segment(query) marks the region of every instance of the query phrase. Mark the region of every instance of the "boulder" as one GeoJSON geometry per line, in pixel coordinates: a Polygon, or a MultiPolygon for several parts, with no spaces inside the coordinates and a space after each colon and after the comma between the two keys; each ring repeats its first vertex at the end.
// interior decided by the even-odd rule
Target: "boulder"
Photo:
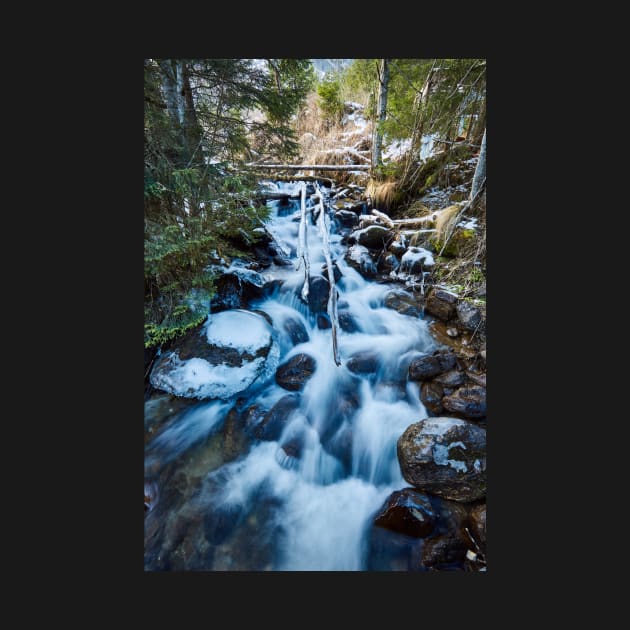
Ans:
{"type": "Polygon", "coordinates": [[[385,250],[394,237],[391,231],[385,227],[377,225],[371,225],[360,230],[357,230],[350,234],[349,241],[350,244],[358,244],[372,250],[385,250]]]}
{"type": "Polygon", "coordinates": [[[441,289],[432,289],[428,296],[426,303],[426,311],[437,318],[445,321],[449,320],[456,313],[455,308],[459,298],[454,294],[448,291],[441,289]]]}
{"type": "Polygon", "coordinates": [[[275,375],[275,379],[278,384],[285,389],[292,391],[298,391],[302,389],[307,381],[312,375],[316,368],[316,363],[315,359],[306,354],[297,354],[283,364],[278,367],[275,375]]]}
{"type": "Polygon", "coordinates": [[[215,292],[210,301],[211,311],[215,313],[230,309],[234,309],[245,308],[250,301],[255,299],[259,299],[265,294],[263,289],[265,282],[262,276],[255,271],[244,268],[231,268],[230,272],[221,274],[215,281],[215,292]]]}
{"type": "Polygon", "coordinates": [[[388,254],[379,258],[377,267],[379,271],[385,273],[389,273],[397,271],[400,267],[400,262],[396,256],[392,254],[388,254]]]}
{"type": "Polygon", "coordinates": [[[406,488],[392,493],[386,500],[374,519],[374,525],[414,537],[425,537],[432,533],[435,521],[437,517],[428,496],[410,488],[406,488]]]}
{"type": "Polygon", "coordinates": [[[169,351],[164,353],[155,364],[151,373],[150,382],[154,387],[175,395],[187,398],[214,398],[227,399],[245,390],[256,381],[263,382],[272,375],[278,365],[279,349],[272,339],[272,328],[265,318],[253,312],[238,309],[216,313],[199,329],[195,329],[174,343],[169,351]]]}
{"type": "Polygon", "coordinates": [[[411,380],[422,381],[430,379],[444,372],[449,371],[456,367],[457,359],[455,353],[449,350],[436,350],[433,354],[416,359],[411,362],[409,366],[409,377],[411,380]]]}
{"type": "Polygon", "coordinates": [[[441,400],[444,394],[443,388],[440,384],[433,381],[427,381],[422,383],[420,390],[420,397],[423,404],[429,413],[433,416],[439,416],[444,410],[441,400]]]}
{"type": "Polygon", "coordinates": [[[482,418],[486,416],[486,388],[476,385],[475,386],[463,387],[459,388],[452,394],[444,397],[442,401],[444,408],[451,412],[460,414],[467,418],[482,418]]]}
{"type": "Polygon", "coordinates": [[[408,427],[397,442],[397,452],[402,474],[406,481],[421,491],[431,493],[450,500],[468,502],[483,498],[486,492],[486,430],[472,423],[455,418],[437,417],[420,421],[408,427]]]}

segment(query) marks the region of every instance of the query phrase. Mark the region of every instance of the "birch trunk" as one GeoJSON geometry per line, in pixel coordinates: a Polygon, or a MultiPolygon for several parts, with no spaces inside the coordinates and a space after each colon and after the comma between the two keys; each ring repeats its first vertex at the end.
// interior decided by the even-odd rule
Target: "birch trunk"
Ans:
{"type": "Polygon", "coordinates": [[[471,202],[475,198],[486,177],[486,130],[484,129],[479,158],[472,182],[470,197],[471,202]]]}
{"type": "Polygon", "coordinates": [[[372,167],[375,168],[381,164],[382,136],[382,124],[386,117],[387,97],[388,93],[389,71],[389,63],[387,59],[381,59],[379,74],[380,87],[378,100],[377,117],[374,128],[373,152],[372,157],[372,167]]]}

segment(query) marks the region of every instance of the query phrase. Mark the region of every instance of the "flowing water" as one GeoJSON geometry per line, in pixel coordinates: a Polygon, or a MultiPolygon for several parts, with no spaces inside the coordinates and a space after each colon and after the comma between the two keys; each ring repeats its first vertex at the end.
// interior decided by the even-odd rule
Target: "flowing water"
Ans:
{"type": "MultiPolygon", "coordinates": [[[[373,517],[389,494],[408,485],[401,476],[395,444],[407,426],[427,416],[416,384],[406,379],[409,361],[436,348],[423,319],[404,315],[384,306],[384,295],[396,286],[368,281],[344,261],[345,249],[333,220],[330,235],[331,253],[342,275],[337,283],[340,316],[348,317],[353,325],[337,333],[342,366],[334,364],[331,329],[319,329],[317,320],[299,296],[304,280],[303,268],[272,266],[264,275],[284,281],[273,294],[248,306],[271,316],[281,363],[302,352],[316,359],[316,369],[299,395],[299,404],[288,409],[289,418],[276,442],[245,438],[243,423],[227,421],[232,407],[269,409],[290,392],[277,385],[273,377],[226,401],[181,401],[165,395],[154,397],[145,407],[145,426],[150,431],[145,452],[145,478],[150,479],[148,491],[157,494],[156,507],[145,516],[145,570],[364,570],[368,567],[368,539],[373,517]],[[347,360],[361,352],[377,357],[377,368],[370,373],[356,374],[347,369],[347,360]],[[309,338],[295,346],[284,326],[301,322],[309,338]],[[226,440],[241,450],[237,458],[226,456],[226,440]]],[[[301,201],[292,199],[289,203],[269,202],[273,213],[266,226],[278,244],[295,264],[299,223],[293,220],[301,201]]],[[[320,274],[325,261],[318,227],[308,220],[307,239],[312,276],[320,274]]],[[[289,191],[296,185],[277,183],[277,189],[289,191]]]]}

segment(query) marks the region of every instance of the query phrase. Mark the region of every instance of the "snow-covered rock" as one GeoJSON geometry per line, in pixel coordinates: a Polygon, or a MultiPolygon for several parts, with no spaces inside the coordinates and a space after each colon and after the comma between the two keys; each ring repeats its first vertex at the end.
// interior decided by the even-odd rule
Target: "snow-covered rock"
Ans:
{"type": "Polygon", "coordinates": [[[248,388],[256,381],[263,382],[273,375],[278,364],[279,349],[272,336],[272,328],[264,317],[255,313],[239,309],[220,312],[213,315],[203,327],[185,336],[168,352],[159,359],[152,371],[150,379],[154,387],[185,398],[213,398],[226,399],[248,388]]]}
{"type": "Polygon", "coordinates": [[[424,269],[424,268],[433,266],[435,263],[432,253],[426,249],[420,247],[410,246],[401,259],[401,263],[400,270],[409,273],[421,273],[424,269]]]}

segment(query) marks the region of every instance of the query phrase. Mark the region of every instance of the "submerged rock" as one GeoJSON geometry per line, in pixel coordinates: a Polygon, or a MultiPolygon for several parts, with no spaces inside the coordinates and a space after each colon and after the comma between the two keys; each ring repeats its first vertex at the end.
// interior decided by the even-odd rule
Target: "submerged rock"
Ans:
{"type": "Polygon", "coordinates": [[[293,412],[299,408],[300,402],[300,397],[296,394],[289,394],[282,397],[264,416],[261,422],[255,427],[254,432],[255,437],[262,440],[275,440],[279,438],[284,428],[289,421],[293,412]]]}
{"type": "Polygon", "coordinates": [[[486,388],[477,385],[476,386],[462,387],[456,390],[453,394],[444,397],[442,403],[445,409],[451,412],[460,414],[467,418],[481,418],[486,416],[486,388]]]}
{"type": "Polygon", "coordinates": [[[339,327],[344,331],[350,333],[359,332],[360,330],[354,319],[349,312],[339,312],[338,317],[339,327]]]}
{"type": "Polygon", "coordinates": [[[452,500],[467,502],[476,500],[486,496],[486,431],[471,422],[452,418],[439,417],[423,420],[408,427],[397,442],[397,454],[404,479],[418,489],[452,500]]]}
{"type": "Polygon", "coordinates": [[[309,335],[303,323],[298,318],[286,318],[283,323],[283,327],[294,345],[307,342],[309,341],[309,335]]]}
{"type": "Polygon", "coordinates": [[[436,515],[428,496],[413,489],[407,488],[400,491],[396,491],[389,496],[375,517],[374,521],[375,525],[414,537],[425,537],[433,531],[436,515]]]}
{"type": "Polygon", "coordinates": [[[279,366],[276,372],[275,379],[278,384],[285,389],[292,391],[302,390],[306,382],[312,375],[316,368],[316,363],[315,359],[304,353],[296,355],[283,364],[279,366]]]}
{"type": "Polygon", "coordinates": [[[263,316],[240,309],[215,313],[205,325],[175,342],[170,351],[163,354],[153,367],[150,378],[151,384],[157,388],[178,396],[189,398],[215,398],[226,399],[245,390],[256,381],[263,381],[270,377],[278,366],[279,348],[273,341],[272,328],[263,316]]]}
{"type": "Polygon", "coordinates": [[[348,359],[346,366],[350,371],[356,374],[371,374],[376,372],[379,366],[379,356],[376,352],[369,351],[362,351],[355,354],[348,359]]]}

